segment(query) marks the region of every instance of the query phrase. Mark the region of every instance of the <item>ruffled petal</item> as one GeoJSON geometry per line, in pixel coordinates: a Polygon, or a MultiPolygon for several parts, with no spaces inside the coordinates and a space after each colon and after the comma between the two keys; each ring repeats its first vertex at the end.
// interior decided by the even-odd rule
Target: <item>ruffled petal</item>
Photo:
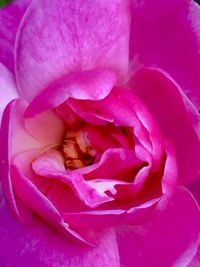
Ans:
{"type": "Polygon", "coordinates": [[[200,142],[184,105],[183,99],[180,93],[179,94],[180,89],[177,85],[167,74],[160,70],[154,69],[142,68],[136,72],[133,78],[132,85],[134,93],[141,99],[157,121],[165,137],[169,139],[174,145],[177,155],[179,177],[179,184],[183,184],[191,182],[199,176],[200,172],[200,142]]]}
{"type": "Polygon", "coordinates": [[[33,116],[38,113],[45,111],[52,108],[57,107],[67,100],[68,98],[96,100],[102,99],[108,95],[112,88],[115,84],[117,80],[115,73],[109,70],[105,69],[97,69],[91,70],[84,71],[80,73],[76,73],[70,74],[59,79],[54,82],[48,87],[36,96],[30,104],[25,115],[29,116],[33,116]]]}
{"type": "Polygon", "coordinates": [[[130,26],[129,1],[125,0],[101,1],[96,0],[92,1],[71,0],[62,2],[54,0],[50,1],[46,0],[44,1],[32,1],[21,26],[19,31],[16,48],[16,74],[19,86],[20,95],[24,98],[29,101],[36,95],[53,81],[72,72],[81,71],[100,67],[112,69],[122,80],[126,75],[128,70],[129,58],[129,36],[130,26]]]}
{"type": "Polygon", "coordinates": [[[175,266],[180,267],[187,266],[197,251],[199,241],[200,223],[200,211],[198,206],[191,194],[185,188],[179,188],[172,198],[167,196],[159,203],[157,210],[153,215],[148,218],[148,223],[144,225],[140,225],[126,226],[118,229],[117,232],[119,252],[121,260],[121,265],[127,267],[132,267],[134,262],[134,267],[147,267],[163,266],[168,267],[175,266]]]}
{"type": "Polygon", "coordinates": [[[131,0],[132,8],[132,22],[130,46],[130,55],[133,67],[137,68],[138,66],[157,67],[164,69],[167,72],[180,84],[181,88],[190,99],[196,106],[198,110],[200,107],[200,92],[199,88],[200,84],[200,77],[199,73],[200,65],[200,33],[199,29],[200,21],[200,7],[192,0],[175,0],[171,1],[165,0],[160,1],[156,0],[151,1],[145,0],[143,1],[131,0]]]}
{"type": "Polygon", "coordinates": [[[48,151],[39,157],[32,163],[32,167],[35,173],[40,176],[52,179],[61,181],[63,184],[63,186],[69,185],[73,190],[75,195],[80,198],[80,200],[84,202],[84,204],[90,206],[88,207],[93,208],[105,202],[112,200],[105,194],[99,194],[95,189],[85,182],[83,176],[77,172],[70,171],[66,171],[64,166],[64,162],[61,153],[53,149],[48,151]]]}

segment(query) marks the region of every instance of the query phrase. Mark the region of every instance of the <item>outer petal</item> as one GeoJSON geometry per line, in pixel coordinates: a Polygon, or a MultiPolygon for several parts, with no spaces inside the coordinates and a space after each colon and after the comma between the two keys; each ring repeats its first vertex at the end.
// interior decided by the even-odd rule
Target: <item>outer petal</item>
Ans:
{"type": "Polygon", "coordinates": [[[127,73],[129,60],[128,55],[130,22],[129,11],[129,1],[125,0],[101,1],[96,0],[92,1],[87,0],[83,1],[79,0],[59,1],[55,0],[49,1],[48,0],[40,1],[34,0],[30,6],[19,31],[16,49],[16,74],[19,86],[20,93],[25,99],[30,101],[36,94],[42,90],[53,81],[71,72],[80,71],[87,69],[92,69],[98,67],[104,67],[112,69],[123,78],[127,73]]]}
{"type": "Polygon", "coordinates": [[[187,112],[182,98],[179,92],[179,88],[171,78],[159,70],[155,69],[148,69],[142,68],[134,76],[132,85],[135,94],[139,96],[146,106],[152,112],[165,136],[171,140],[175,147],[178,162],[179,174],[179,184],[183,184],[188,183],[197,178],[200,173],[200,142],[187,112]]]}
{"type": "Polygon", "coordinates": [[[199,267],[200,265],[200,245],[199,247],[196,254],[189,265],[186,267],[199,267]]]}
{"type": "Polygon", "coordinates": [[[162,68],[168,72],[181,86],[186,94],[192,101],[199,110],[200,106],[200,92],[199,88],[200,84],[200,77],[199,73],[200,65],[200,34],[199,30],[200,20],[200,7],[192,0],[175,0],[171,1],[165,0],[154,0],[150,1],[146,0],[143,1],[131,0],[132,4],[132,32],[131,36],[130,49],[132,64],[137,66],[140,65],[157,67],[162,68]]]}
{"type": "Polygon", "coordinates": [[[19,97],[18,96],[17,90],[14,79],[11,73],[7,70],[5,66],[0,63],[0,123],[3,111],[6,106],[9,102],[15,98],[19,97]]]}
{"type": "Polygon", "coordinates": [[[1,50],[0,57],[0,61],[2,61],[10,71],[14,72],[14,45],[17,32],[20,22],[28,5],[31,0],[16,0],[14,3],[10,4],[2,9],[0,11],[0,52],[1,50]]]}
{"type": "Polygon", "coordinates": [[[28,149],[38,148],[42,148],[43,146],[41,143],[37,142],[28,135],[25,131],[22,124],[21,117],[23,113],[26,106],[26,103],[20,100],[14,100],[8,104],[6,108],[3,115],[1,128],[0,131],[0,148],[1,146],[0,155],[0,174],[2,189],[5,195],[10,207],[15,214],[20,217],[19,207],[17,205],[12,186],[12,182],[10,176],[10,168],[11,160],[12,156],[17,154],[28,149]]]}
{"type": "Polygon", "coordinates": [[[187,265],[195,254],[198,246],[200,227],[200,213],[199,208],[191,194],[185,188],[179,188],[172,198],[165,197],[160,203],[156,212],[153,216],[149,218],[149,223],[143,226],[131,226],[117,229],[119,251],[121,259],[122,266],[128,267],[132,267],[134,261],[134,267],[161,267],[159,266],[168,267],[174,266],[177,267],[183,267],[187,265]]]}
{"type": "Polygon", "coordinates": [[[119,260],[118,249],[116,244],[115,233],[111,230],[107,230],[96,233],[98,243],[98,247],[94,248],[77,244],[62,236],[40,220],[35,220],[33,224],[29,227],[25,227],[13,220],[6,208],[4,202],[2,202],[0,208],[0,234],[1,238],[0,247],[0,265],[5,267],[14,266],[27,267],[25,266],[36,267],[34,266],[43,267],[76,267],[110,267],[110,262],[116,267],[120,267],[119,260]]]}

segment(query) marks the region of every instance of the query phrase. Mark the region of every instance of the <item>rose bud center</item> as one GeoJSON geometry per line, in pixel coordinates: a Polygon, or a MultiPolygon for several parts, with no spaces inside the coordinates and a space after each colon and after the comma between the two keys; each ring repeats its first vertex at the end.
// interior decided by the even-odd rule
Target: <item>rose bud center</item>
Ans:
{"type": "Polygon", "coordinates": [[[91,145],[86,132],[81,130],[79,131],[70,131],[66,134],[64,139],[63,146],[64,161],[66,169],[68,169],[72,170],[82,168],[82,167],[91,165],[94,162],[96,153],[94,148],[91,145]]]}

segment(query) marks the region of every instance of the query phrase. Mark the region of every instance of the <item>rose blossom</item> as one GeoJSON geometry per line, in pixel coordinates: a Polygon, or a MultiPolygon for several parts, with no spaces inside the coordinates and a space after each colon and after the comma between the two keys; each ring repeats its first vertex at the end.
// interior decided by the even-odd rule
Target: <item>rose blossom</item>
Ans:
{"type": "Polygon", "coordinates": [[[0,170],[2,193],[0,225],[1,242],[0,266],[126,266],[184,266],[198,264],[199,231],[200,227],[199,207],[191,193],[184,186],[196,180],[200,173],[200,164],[199,119],[197,109],[199,105],[199,81],[198,68],[200,64],[198,22],[200,14],[198,6],[191,1],[127,1],[121,0],[103,1],[69,1],[16,1],[1,11],[0,16],[1,76],[0,80],[1,108],[2,115],[0,137],[0,170]]]}

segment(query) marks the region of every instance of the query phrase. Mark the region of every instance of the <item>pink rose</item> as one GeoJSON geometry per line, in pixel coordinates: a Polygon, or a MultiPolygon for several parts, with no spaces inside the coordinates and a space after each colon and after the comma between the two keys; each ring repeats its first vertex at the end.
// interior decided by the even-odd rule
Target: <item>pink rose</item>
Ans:
{"type": "Polygon", "coordinates": [[[185,186],[189,184],[190,189],[199,186],[200,164],[199,116],[198,116],[200,79],[198,74],[200,41],[198,26],[200,15],[199,7],[193,2],[188,0],[164,1],[155,0],[151,1],[102,0],[30,1],[20,0],[1,10],[0,17],[0,43],[1,49],[0,62],[1,127],[0,136],[0,173],[2,190],[0,212],[0,266],[33,266],[114,267],[123,266],[127,267],[194,266],[199,264],[199,252],[200,216],[199,207],[193,196],[185,186]]]}

